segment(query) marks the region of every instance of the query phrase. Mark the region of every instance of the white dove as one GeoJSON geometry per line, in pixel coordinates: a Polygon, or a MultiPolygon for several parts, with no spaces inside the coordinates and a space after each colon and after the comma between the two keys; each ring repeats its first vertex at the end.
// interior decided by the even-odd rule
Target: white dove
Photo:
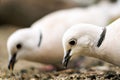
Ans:
{"type": "MultiPolygon", "coordinates": [[[[7,42],[7,46],[9,57],[9,63],[8,68],[12,70],[14,66],[15,62],[21,59],[37,62],[43,63],[46,64],[54,64],[52,65],[60,64],[62,59],[63,55],[62,38],[63,35],[66,30],[73,25],[76,24],[81,23],[79,22],[95,24],[101,26],[105,26],[108,22],[109,17],[105,14],[104,9],[101,9],[99,6],[98,8],[94,7],[89,7],[91,8],[79,8],[67,9],[54,12],[50,14],[49,14],[36,22],[29,28],[27,28],[21,29],[15,32],[9,37],[7,42]]],[[[106,10],[108,10],[107,8],[106,10]]]]}
{"type": "Polygon", "coordinates": [[[67,67],[68,62],[71,58],[72,56],[79,55],[88,56],[101,59],[102,60],[106,61],[115,65],[120,66],[120,18],[118,19],[114,22],[108,26],[104,28],[103,27],[99,27],[91,24],[81,24],[75,25],[66,31],[63,37],[64,56],[63,63],[64,66],[67,67]]]}

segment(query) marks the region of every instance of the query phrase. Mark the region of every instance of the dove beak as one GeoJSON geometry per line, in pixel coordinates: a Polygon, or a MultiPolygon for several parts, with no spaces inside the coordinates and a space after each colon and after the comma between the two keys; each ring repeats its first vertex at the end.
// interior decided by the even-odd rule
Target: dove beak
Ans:
{"type": "Polygon", "coordinates": [[[11,58],[8,65],[8,69],[11,71],[13,71],[15,63],[16,63],[16,52],[11,58]]]}
{"type": "Polygon", "coordinates": [[[71,57],[70,52],[71,54],[71,49],[68,50],[68,52],[67,50],[63,59],[63,63],[62,61],[64,67],[67,68],[68,63],[71,57]]]}

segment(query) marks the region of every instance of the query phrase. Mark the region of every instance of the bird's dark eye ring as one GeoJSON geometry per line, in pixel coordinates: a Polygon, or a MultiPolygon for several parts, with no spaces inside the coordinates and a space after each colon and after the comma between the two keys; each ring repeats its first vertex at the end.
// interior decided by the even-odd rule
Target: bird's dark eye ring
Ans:
{"type": "Polygon", "coordinates": [[[74,45],[77,43],[76,39],[73,39],[69,41],[69,44],[73,46],[74,45]]]}
{"type": "Polygon", "coordinates": [[[20,43],[16,45],[17,49],[21,49],[22,47],[22,45],[20,43]]]}

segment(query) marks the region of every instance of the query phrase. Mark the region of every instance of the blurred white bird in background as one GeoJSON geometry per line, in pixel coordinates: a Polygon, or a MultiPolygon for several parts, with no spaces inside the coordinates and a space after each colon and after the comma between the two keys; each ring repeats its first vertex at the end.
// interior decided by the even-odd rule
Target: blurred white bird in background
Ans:
{"type": "MultiPolygon", "coordinates": [[[[98,6],[98,5],[87,8],[75,8],[62,10],[51,13],[34,23],[33,24],[30,28],[26,28],[18,30],[11,35],[8,39],[7,46],[9,57],[9,66],[8,64],[9,69],[13,69],[15,62],[21,59],[37,62],[46,64],[50,64],[54,65],[61,64],[61,63],[63,56],[62,37],[65,31],[73,25],[80,23],[87,23],[94,24],[100,26],[106,26],[109,21],[109,19],[113,17],[109,11],[110,8],[110,12],[111,11],[114,6],[118,6],[113,4],[111,4],[113,7],[109,6],[104,7],[104,9],[102,8],[103,4],[102,6],[98,6]],[[109,9],[107,8],[109,7],[109,9]]],[[[118,7],[115,8],[118,9],[118,7]]],[[[118,14],[118,11],[117,12],[118,14]]],[[[120,14],[120,11],[119,12],[120,14]]]]}
{"type": "Polygon", "coordinates": [[[72,56],[79,55],[88,56],[100,59],[106,61],[115,65],[120,66],[120,40],[119,42],[120,38],[120,19],[117,19],[116,21],[109,25],[105,28],[89,24],[81,24],[75,25],[66,31],[63,37],[64,54],[64,56],[63,63],[66,68],[68,63],[68,62],[72,56]]]}

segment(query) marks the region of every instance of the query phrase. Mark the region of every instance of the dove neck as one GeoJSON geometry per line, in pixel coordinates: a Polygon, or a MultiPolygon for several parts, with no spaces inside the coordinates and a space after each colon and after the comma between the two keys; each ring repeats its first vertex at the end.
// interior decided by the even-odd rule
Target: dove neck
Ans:
{"type": "Polygon", "coordinates": [[[106,35],[106,28],[100,27],[99,30],[94,31],[94,36],[91,41],[91,44],[86,51],[88,53],[84,54],[91,57],[100,58],[100,59],[103,58],[103,54],[98,54],[101,53],[100,50],[103,45],[104,40],[106,35]]]}

